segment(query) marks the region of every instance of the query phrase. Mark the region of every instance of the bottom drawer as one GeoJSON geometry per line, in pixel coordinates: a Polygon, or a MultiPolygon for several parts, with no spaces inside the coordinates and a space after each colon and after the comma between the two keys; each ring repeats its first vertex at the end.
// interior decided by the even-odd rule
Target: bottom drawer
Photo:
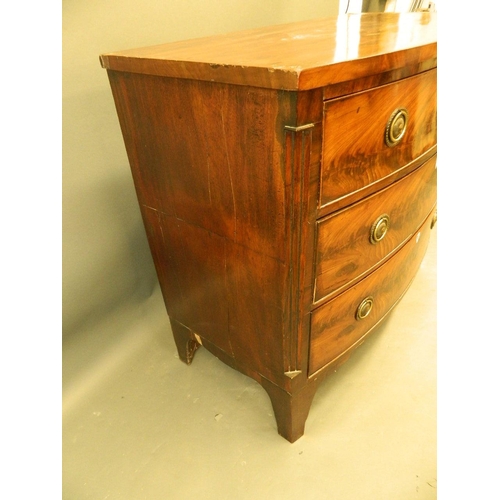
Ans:
{"type": "Polygon", "coordinates": [[[384,318],[406,291],[418,270],[427,248],[434,210],[413,237],[391,258],[373,273],[329,302],[312,312],[311,325],[311,339],[309,363],[309,375],[313,374],[338,357],[361,340],[372,328],[384,318]]]}

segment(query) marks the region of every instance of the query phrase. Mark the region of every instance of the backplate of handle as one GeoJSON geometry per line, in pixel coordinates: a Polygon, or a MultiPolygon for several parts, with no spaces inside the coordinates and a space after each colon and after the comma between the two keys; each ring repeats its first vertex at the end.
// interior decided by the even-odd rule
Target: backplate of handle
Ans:
{"type": "Polygon", "coordinates": [[[367,296],[369,297],[364,298],[360,304],[359,305],[356,311],[356,318],[357,320],[361,320],[367,317],[371,312],[373,306],[374,300],[372,296],[367,296]]]}
{"type": "Polygon", "coordinates": [[[400,143],[404,136],[407,128],[408,120],[408,111],[404,108],[399,108],[394,110],[389,119],[386,126],[385,135],[385,141],[388,147],[393,147],[400,143]]]}
{"type": "Polygon", "coordinates": [[[383,239],[386,235],[389,228],[390,222],[389,215],[385,214],[379,216],[372,225],[370,231],[370,241],[372,244],[376,244],[383,239]]]}

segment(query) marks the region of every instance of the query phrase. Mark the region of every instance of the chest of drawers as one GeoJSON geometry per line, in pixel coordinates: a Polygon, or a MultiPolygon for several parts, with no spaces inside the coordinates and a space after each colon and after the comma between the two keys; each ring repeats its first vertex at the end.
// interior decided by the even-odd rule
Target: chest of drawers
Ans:
{"type": "Polygon", "coordinates": [[[101,65],[107,69],[148,239],[180,358],[189,365],[201,345],[227,364],[258,381],[271,397],[279,433],[291,442],[301,437],[317,385],[344,360],[380,324],[406,291],[419,268],[435,218],[436,190],[436,15],[431,13],[363,14],[302,22],[101,55],[101,65]]]}

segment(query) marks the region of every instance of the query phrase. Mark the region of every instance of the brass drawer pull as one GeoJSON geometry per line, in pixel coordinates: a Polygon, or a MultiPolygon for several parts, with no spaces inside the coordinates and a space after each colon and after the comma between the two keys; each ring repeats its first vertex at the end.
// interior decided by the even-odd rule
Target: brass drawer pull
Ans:
{"type": "Polygon", "coordinates": [[[371,312],[373,306],[374,300],[372,296],[369,296],[364,299],[363,300],[359,305],[356,312],[356,318],[357,320],[361,320],[367,317],[371,312]]]}
{"type": "Polygon", "coordinates": [[[389,228],[390,222],[389,215],[385,214],[379,216],[376,221],[372,224],[370,232],[370,241],[372,244],[376,244],[384,238],[389,228]]]}
{"type": "Polygon", "coordinates": [[[392,114],[388,121],[385,132],[385,141],[388,147],[393,147],[400,143],[405,133],[407,128],[408,116],[408,111],[404,108],[397,108],[392,114]]]}
{"type": "Polygon", "coordinates": [[[437,222],[437,210],[434,214],[432,219],[431,222],[430,228],[433,229],[437,222]]]}

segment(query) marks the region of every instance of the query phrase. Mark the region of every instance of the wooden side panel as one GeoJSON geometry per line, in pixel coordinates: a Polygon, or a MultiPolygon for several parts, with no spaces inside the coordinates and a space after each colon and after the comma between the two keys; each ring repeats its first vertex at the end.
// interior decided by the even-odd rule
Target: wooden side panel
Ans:
{"type": "Polygon", "coordinates": [[[143,212],[152,252],[169,316],[199,336],[202,342],[208,341],[243,366],[275,380],[274,374],[283,374],[283,339],[287,315],[287,297],[284,291],[288,289],[288,273],[285,264],[208,231],[152,209],[144,208],[143,212]]]}
{"type": "Polygon", "coordinates": [[[176,218],[144,206],[142,210],[144,222],[163,295],[169,316],[202,337],[209,339],[227,353],[231,353],[230,341],[228,333],[228,291],[226,287],[226,246],[225,239],[200,227],[188,224],[176,218]]]}
{"type": "Polygon", "coordinates": [[[418,270],[426,251],[430,233],[431,220],[433,215],[431,214],[422,227],[407,244],[382,266],[364,279],[313,312],[311,323],[311,344],[309,373],[312,374],[340,356],[346,351],[354,346],[380,322],[393,307],[408,288],[418,270]],[[373,297],[373,307],[368,316],[360,320],[355,319],[358,307],[366,297],[373,297]]]}
{"type": "MultiPolygon", "coordinates": [[[[296,96],[292,93],[262,89],[110,72],[110,78],[138,197],[169,316],[204,341],[208,341],[234,360],[246,372],[258,373],[281,385],[289,363],[291,341],[297,358],[297,322],[294,316],[299,310],[290,301],[290,293],[295,293],[298,280],[290,271],[297,268],[300,251],[300,242],[292,241],[300,232],[304,169],[289,176],[285,149],[285,125],[296,122],[296,96]]],[[[300,163],[305,167],[304,157],[310,154],[309,148],[298,147],[300,163]]]]}
{"type": "Polygon", "coordinates": [[[333,293],[337,293],[353,284],[353,282],[372,270],[399,248],[422,224],[436,202],[437,180],[436,155],[419,168],[389,187],[344,210],[322,219],[318,224],[315,302],[319,301],[333,293]],[[384,238],[375,244],[370,241],[371,231],[376,219],[386,215],[389,219],[389,226],[384,238]]]}
{"type": "Polygon", "coordinates": [[[437,144],[436,70],[434,70],[368,91],[330,101],[325,104],[325,136],[321,184],[321,195],[320,206],[324,207],[349,194],[362,190],[401,169],[437,144]],[[397,108],[406,108],[409,114],[407,129],[401,142],[392,148],[385,144],[385,128],[392,114],[397,108]]]}
{"type": "Polygon", "coordinates": [[[284,226],[285,192],[284,172],[282,163],[284,124],[283,110],[288,102],[286,93],[262,89],[174,79],[136,74],[118,73],[110,71],[109,75],[140,203],[217,234],[231,239],[262,253],[285,261],[284,226]]]}
{"type": "Polygon", "coordinates": [[[226,265],[226,277],[228,328],[228,335],[232,354],[239,364],[246,366],[274,381],[281,381],[284,372],[283,365],[283,338],[288,333],[285,329],[287,314],[286,301],[289,279],[286,265],[282,262],[265,256],[237,243],[226,241],[227,260],[226,265]]]}

